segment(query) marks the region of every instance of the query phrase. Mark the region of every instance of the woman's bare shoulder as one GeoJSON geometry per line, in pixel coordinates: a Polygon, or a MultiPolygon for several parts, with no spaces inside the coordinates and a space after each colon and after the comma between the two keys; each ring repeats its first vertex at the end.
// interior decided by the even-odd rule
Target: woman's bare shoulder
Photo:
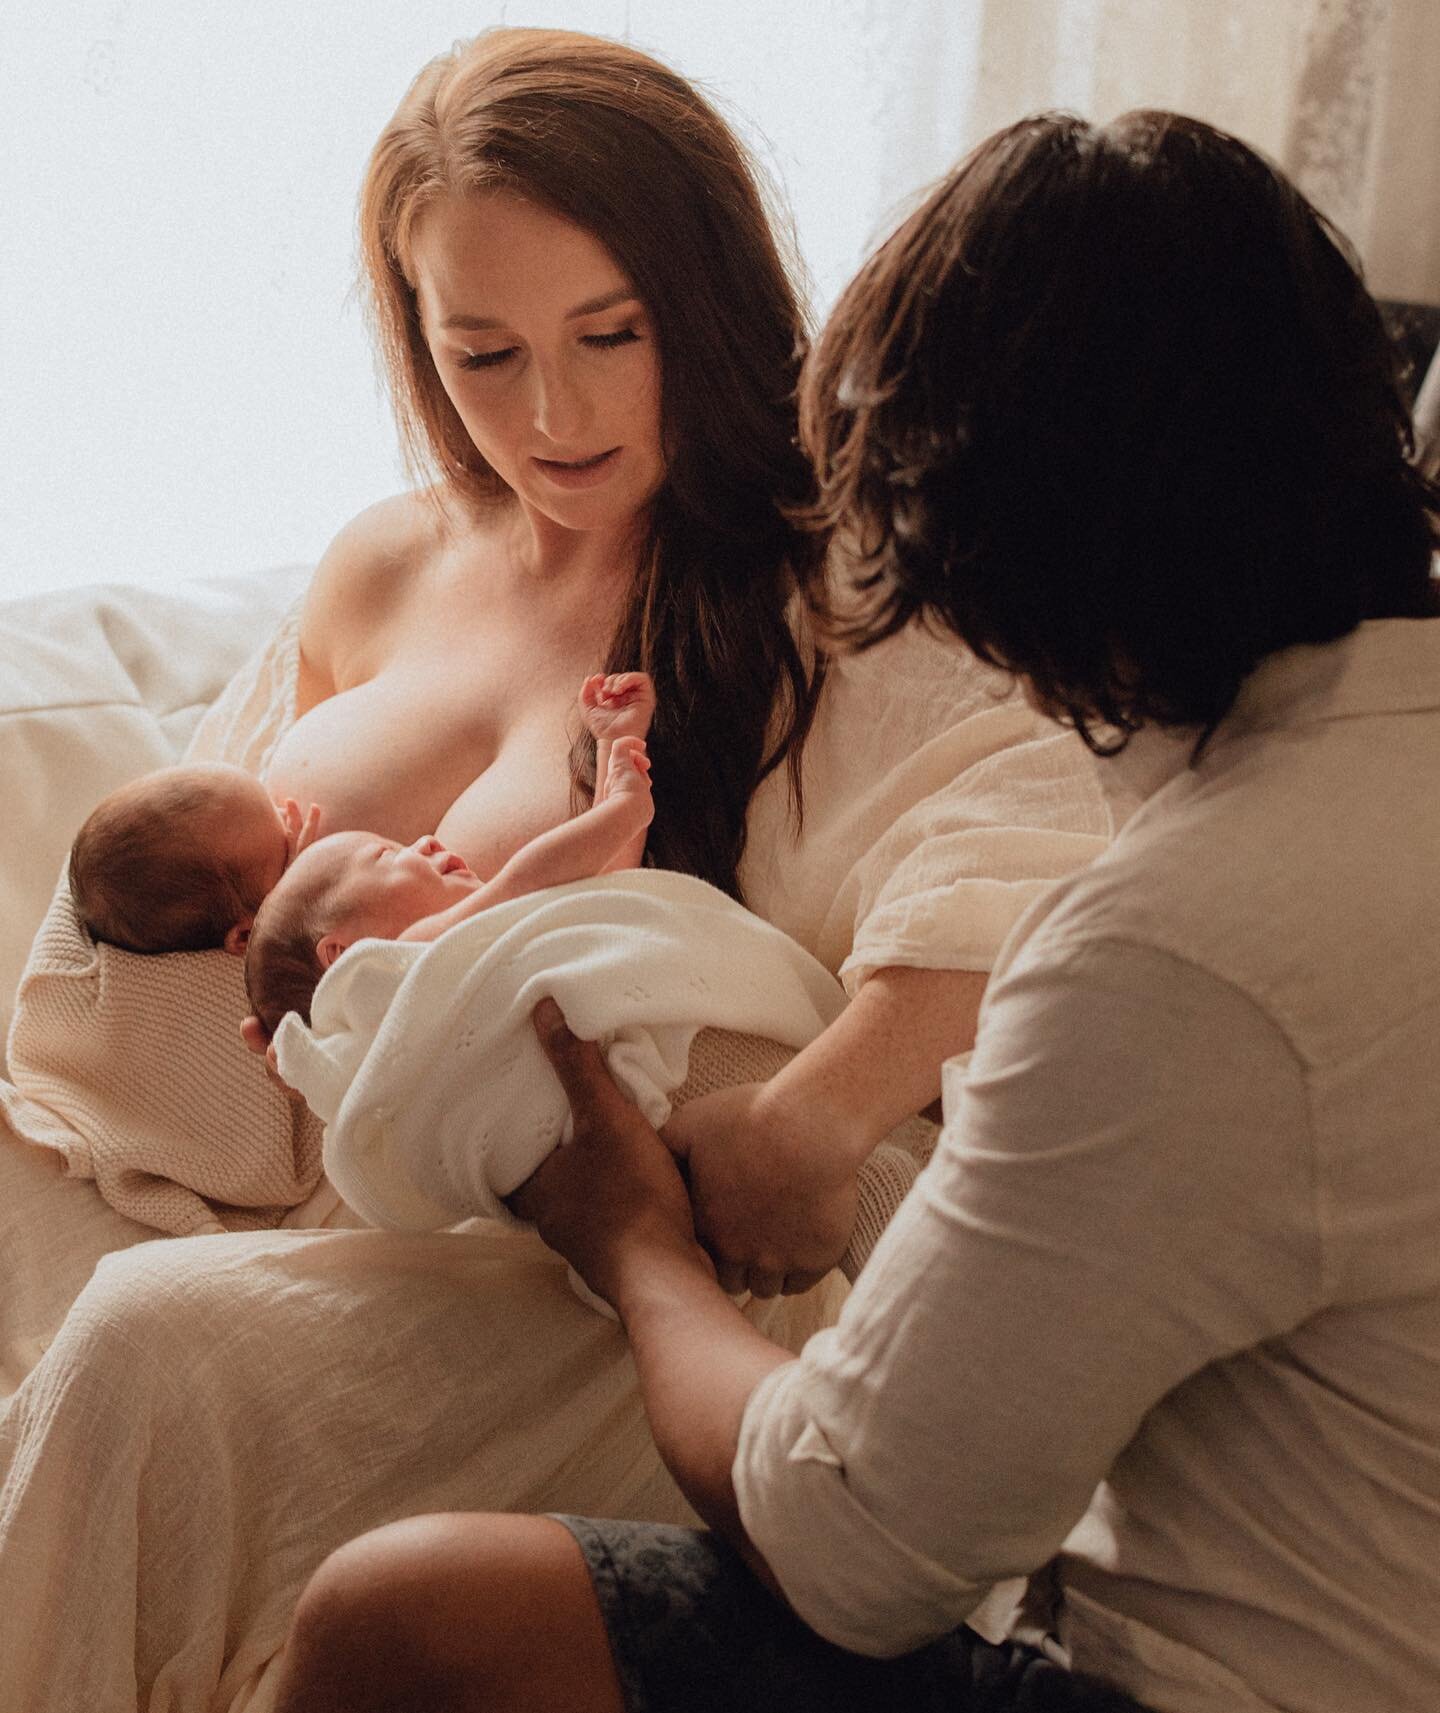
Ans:
{"type": "Polygon", "coordinates": [[[317,566],[309,594],[310,603],[323,608],[340,608],[348,618],[377,605],[386,606],[404,593],[404,585],[431,562],[445,541],[445,513],[427,491],[399,493],[372,505],[350,520],[336,535],[317,566]]]}
{"type": "Polygon", "coordinates": [[[339,531],[319,561],[308,590],[301,625],[302,664],[313,677],[313,700],[332,692],[351,674],[347,669],[369,641],[396,621],[446,543],[446,512],[429,492],[404,492],[367,507],[339,531]]]}

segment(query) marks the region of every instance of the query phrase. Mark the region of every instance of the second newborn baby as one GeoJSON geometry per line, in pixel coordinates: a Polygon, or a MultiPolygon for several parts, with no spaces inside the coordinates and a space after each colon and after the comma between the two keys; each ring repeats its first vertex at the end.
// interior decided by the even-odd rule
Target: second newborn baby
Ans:
{"type": "Polygon", "coordinates": [[[503,901],[574,880],[640,864],[653,811],[645,737],[655,710],[655,689],[647,673],[631,672],[587,677],[577,697],[581,715],[596,741],[596,785],[592,807],[524,844],[488,881],[477,876],[463,859],[431,835],[405,846],[370,832],[337,833],[315,842],[287,869],[258,912],[246,952],[246,983],[253,1013],[242,1031],[251,1049],[264,1052],[286,1012],[295,1011],[308,1024],[312,997],[322,975],[350,945],[367,938],[431,941],[462,920],[503,901]]]}

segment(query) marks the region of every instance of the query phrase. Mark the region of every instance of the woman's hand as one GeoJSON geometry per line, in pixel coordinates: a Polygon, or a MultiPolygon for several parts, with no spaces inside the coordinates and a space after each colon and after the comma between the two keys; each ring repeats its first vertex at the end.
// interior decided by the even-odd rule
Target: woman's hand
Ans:
{"type": "Polygon", "coordinates": [[[857,1157],[864,1157],[854,1138],[840,1136],[835,1119],[785,1101],[776,1083],[746,1083],[698,1097],[675,1112],[665,1127],[665,1143],[686,1162],[696,1234],[715,1262],[718,1282],[732,1294],[747,1289],[761,1297],[807,1290],[836,1265],[848,1243],[855,1220],[857,1157]]]}
{"type": "Polygon", "coordinates": [[[713,1279],[713,1269],[696,1240],[689,1199],[680,1170],[659,1134],[614,1084],[597,1045],[572,1035],[556,1002],[546,998],[532,1016],[539,1039],[564,1088],[574,1119],[573,1142],[552,1151],[538,1169],[507,1200],[515,1214],[536,1224],[541,1238],[573,1266],[588,1286],[625,1316],[628,1299],[658,1264],[677,1261],[713,1279]]]}
{"type": "Polygon", "coordinates": [[[965,970],[886,968],[873,973],[837,1020],[765,1084],[741,1085],[701,1097],[679,1110],[665,1126],[666,1142],[687,1164],[697,1235],[715,1259],[721,1285],[765,1295],[807,1289],[841,1258],[851,1235],[856,1211],[858,1174],[869,1154],[904,1118],[926,1109],[940,1093],[940,1064],[972,1046],[985,975],[965,970]]]}

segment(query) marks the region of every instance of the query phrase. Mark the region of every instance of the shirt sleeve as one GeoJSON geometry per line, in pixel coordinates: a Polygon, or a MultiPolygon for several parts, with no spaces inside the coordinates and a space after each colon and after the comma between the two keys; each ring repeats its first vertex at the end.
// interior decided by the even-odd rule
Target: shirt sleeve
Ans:
{"type": "Polygon", "coordinates": [[[854,1651],[888,1657],[921,1645],[962,1621],[997,1580],[1031,1572],[1053,1556],[1147,1413],[1206,1364],[1291,1328],[1316,1307],[1320,1267],[1304,1077],[1282,1034],[1246,997],[1212,976],[1156,950],[1118,942],[1043,951],[1032,941],[991,993],[971,1068],[931,1164],[884,1235],[837,1323],[757,1387],[745,1413],[733,1475],[743,1521],[796,1609],[823,1636],[854,1651]]]}
{"type": "Polygon", "coordinates": [[[795,828],[784,769],[770,775],[753,800],[742,877],[747,903],[809,949],[854,992],[875,969],[892,965],[987,970],[1018,916],[1048,884],[1091,861],[1108,843],[1109,823],[1091,758],[1077,739],[1029,709],[1006,676],[984,667],[955,643],[941,643],[914,626],[863,655],[834,660],[805,752],[803,824],[795,828]]]}

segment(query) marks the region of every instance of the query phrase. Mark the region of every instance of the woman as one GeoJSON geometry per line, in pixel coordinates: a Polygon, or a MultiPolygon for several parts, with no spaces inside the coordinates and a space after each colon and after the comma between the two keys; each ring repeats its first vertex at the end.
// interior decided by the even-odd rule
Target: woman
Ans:
{"type": "MultiPolygon", "coordinates": [[[[298,656],[285,637],[206,728],[205,753],[245,761],[322,803],[333,826],[363,825],[401,840],[435,829],[478,867],[565,813],[589,790],[590,755],[563,738],[575,682],[609,665],[646,668],[657,681],[655,857],[734,891],[844,975],[856,998],[836,1025],[774,1077],[693,1100],[672,1127],[721,1276],[777,1298],[748,1312],[795,1344],[835,1312],[834,1284],[798,1296],[839,1254],[854,1214],[856,1168],[876,1141],[939,1094],[938,1062],[968,1044],[984,972],[1016,913],[1043,882],[1094,854],[1106,824],[1073,740],[1053,735],[978,666],[958,691],[944,653],[915,636],[820,677],[792,610],[796,581],[818,575],[817,550],[785,517],[809,481],[792,441],[800,316],[743,155],[724,126],[685,82],[631,49],[570,35],[500,30],[425,69],[376,146],[361,208],[367,275],[403,425],[434,486],[364,514],[327,553],[301,617],[298,656]]],[[[334,1546],[396,1516],[466,1504],[688,1516],[645,1431],[624,1340],[571,1296],[557,1260],[525,1233],[270,1232],[149,1244],[92,1214],[84,1272],[101,1262],[0,1425],[1,1708],[225,1707],[258,1693],[303,1581],[334,1546]],[[82,1595],[62,1569],[86,1566],[82,1595]]],[[[57,1185],[25,1179],[28,1221],[15,1253],[49,1265],[43,1233],[57,1185]]],[[[0,1151],[7,1177],[41,1169],[13,1149],[0,1151]]],[[[210,1084],[201,1064],[189,1081],[198,1110],[210,1084]]]]}
{"type": "Polygon", "coordinates": [[[516,1199],[625,1322],[656,1442],[714,1536],[570,1519],[436,1517],[380,1532],[331,1560],[300,1604],[281,1708],[860,1709],[1347,1709],[1434,1706],[1440,1687],[1434,1519],[1440,1499],[1440,1160],[1434,1145],[1440,934],[1433,861],[1440,846],[1440,606],[1431,574],[1440,496],[1414,469],[1392,352],[1352,263],[1302,196],[1244,145],[1195,121],[1142,111],[1100,130],[1065,116],[1024,120],[979,147],[871,262],[843,299],[805,378],[805,422],[825,490],[820,515],[865,544],[867,606],[850,628],[868,641],[923,613],[1020,678],[1036,704],[1080,730],[1116,796],[1139,806],[1108,853],[1033,909],[1001,958],[968,1076],[948,1083],[940,1148],[831,1329],[793,1360],[734,1313],[697,1241],[675,1162],[550,1005],[536,1020],[576,1111],[576,1144],[550,1158],[516,1199]],[[1016,1574],[1031,1578],[1019,1608],[981,1599],[1016,1574]]]}

